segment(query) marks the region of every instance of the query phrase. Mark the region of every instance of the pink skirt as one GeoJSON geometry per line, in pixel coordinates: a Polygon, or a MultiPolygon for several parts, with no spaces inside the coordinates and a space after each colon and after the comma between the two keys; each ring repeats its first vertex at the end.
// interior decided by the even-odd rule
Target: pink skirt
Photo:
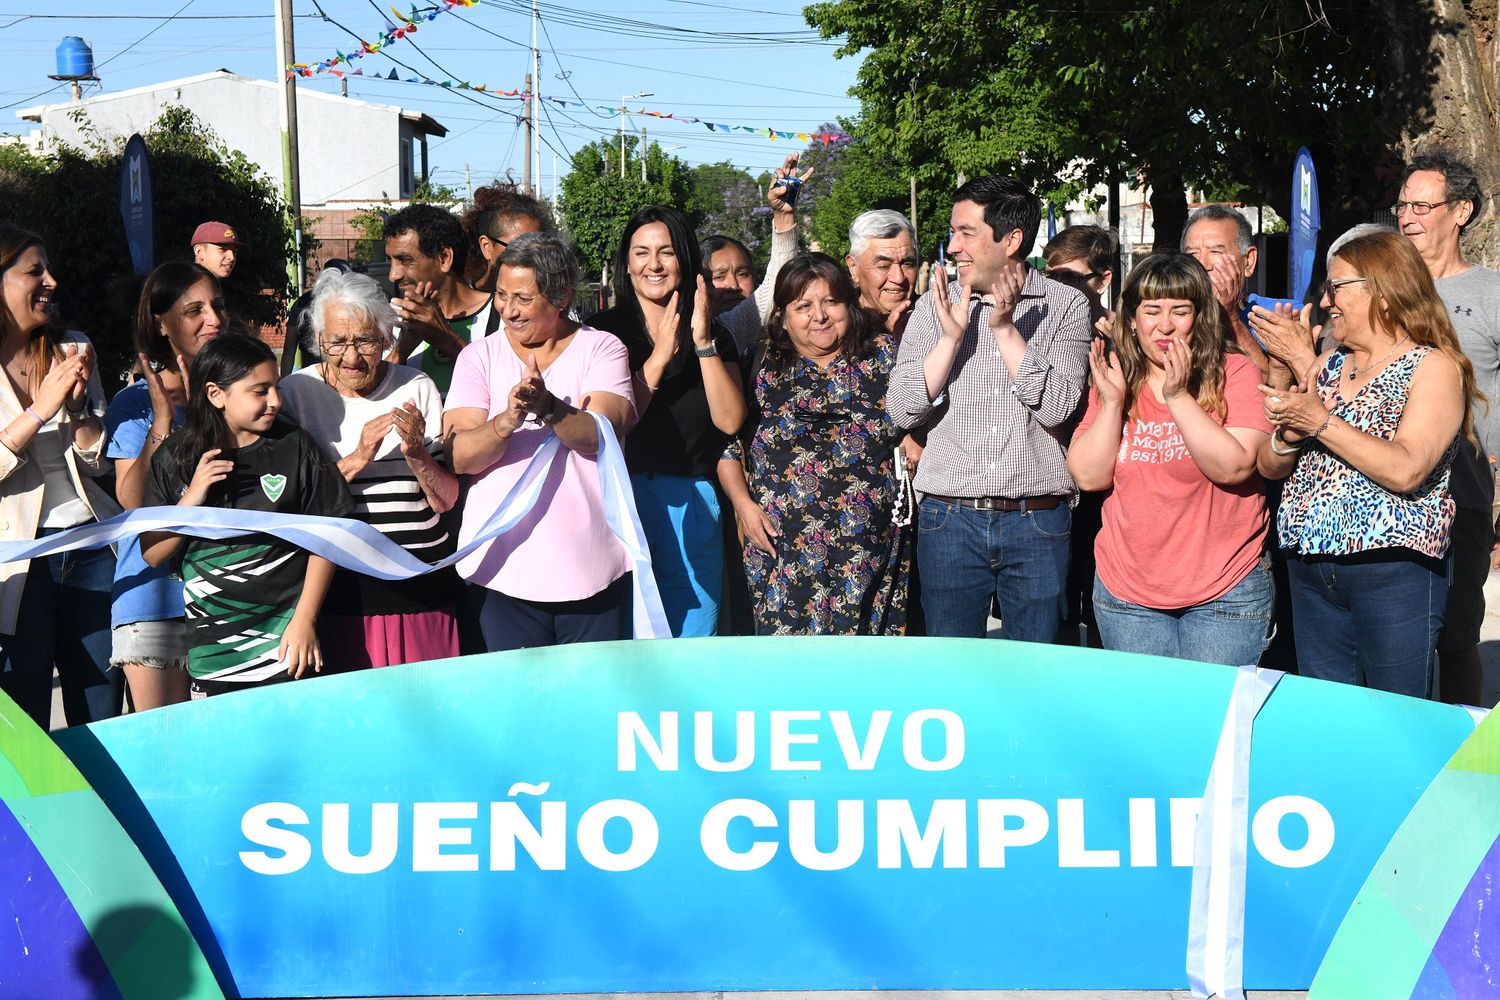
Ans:
{"type": "Polygon", "coordinates": [[[333,672],[398,665],[459,656],[459,643],[456,619],[452,611],[440,610],[417,613],[362,616],[328,614],[321,617],[318,627],[326,671],[333,672]]]}

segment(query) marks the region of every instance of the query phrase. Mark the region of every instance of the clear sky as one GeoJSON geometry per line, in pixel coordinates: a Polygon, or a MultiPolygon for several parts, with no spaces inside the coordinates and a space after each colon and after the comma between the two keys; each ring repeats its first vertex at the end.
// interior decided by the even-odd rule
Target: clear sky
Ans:
{"type": "MultiPolygon", "coordinates": [[[[835,43],[821,41],[801,16],[801,4],[779,0],[749,0],[750,5],[702,0],[571,0],[566,4],[542,2],[540,94],[614,107],[624,93],[653,92],[628,105],[721,123],[807,132],[858,109],[847,93],[858,67],[858,57],[834,59],[835,43]]],[[[55,48],[65,35],[89,40],[104,89],[123,90],[219,69],[269,80],[276,71],[274,0],[59,0],[21,4],[7,0],[0,7],[7,66],[0,95],[0,131],[26,132],[31,126],[14,118],[17,109],[66,99],[66,85],[46,79],[55,69],[55,48]]],[[[445,12],[410,36],[354,63],[365,70],[484,84],[493,89],[521,88],[530,64],[530,0],[481,0],[476,6],[445,12]]],[[[349,96],[425,112],[449,128],[449,137],[429,143],[434,180],[462,189],[466,163],[476,186],[510,169],[522,175],[523,138],[514,118],[522,102],[448,92],[433,86],[349,77],[349,96]]],[[[357,46],[349,31],[372,42],[393,18],[376,0],[294,0],[296,59],[311,64],[357,46]]],[[[778,165],[789,143],[654,118],[632,117],[629,123],[691,164],[726,160],[755,172],[778,165]]],[[[562,174],[572,151],[602,134],[617,134],[618,118],[586,109],[542,103],[541,177],[550,194],[554,151],[562,174]]],[[[301,79],[299,86],[337,93],[337,78],[301,79]]],[[[412,0],[397,5],[410,15],[412,0]]]]}

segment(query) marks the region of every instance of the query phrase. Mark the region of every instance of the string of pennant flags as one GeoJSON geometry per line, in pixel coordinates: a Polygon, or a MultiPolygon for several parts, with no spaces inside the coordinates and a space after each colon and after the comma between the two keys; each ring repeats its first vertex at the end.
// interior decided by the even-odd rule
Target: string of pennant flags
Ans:
{"type": "Polygon", "coordinates": [[[826,145],[851,138],[841,131],[819,131],[811,132],[713,122],[696,117],[639,108],[633,112],[609,105],[590,105],[585,102],[525,93],[518,89],[505,90],[467,81],[438,80],[420,76],[401,77],[393,68],[388,74],[365,73],[362,67],[350,67],[365,55],[375,53],[417,31],[419,23],[432,20],[455,7],[475,7],[481,0],[437,0],[439,5],[420,8],[413,4],[408,15],[401,14],[393,5],[390,9],[401,24],[389,23],[373,43],[361,40],[359,49],[348,52],[336,50],[334,55],[317,63],[293,63],[285,70],[289,78],[312,78],[327,74],[341,79],[356,76],[368,79],[423,84],[453,90],[464,90],[497,98],[525,100],[539,99],[563,107],[590,109],[610,115],[633,114],[692,125],[701,124],[712,133],[747,133],[768,139],[805,142],[816,141],[826,145]]]}

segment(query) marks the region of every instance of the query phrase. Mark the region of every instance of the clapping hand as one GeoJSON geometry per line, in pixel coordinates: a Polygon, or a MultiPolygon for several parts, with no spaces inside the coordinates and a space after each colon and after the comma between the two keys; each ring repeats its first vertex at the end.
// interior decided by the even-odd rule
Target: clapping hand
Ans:
{"type": "Polygon", "coordinates": [[[1163,400],[1169,403],[1175,398],[1186,395],[1192,371],[1191,353],[1185,341],[1178,337],[1172,337],[1163,352],[1163,363],[1165,378],[1162,388],[1163,400]]]}
{"type": "Polygon", "coordinates": [[[414,402],[408,400],[400,408],[393,410],[390,415],[400,440],[400,449],[404,457],[426,457],[428,453],[425,436],[425,418],[414,402]]]}
{"type": "Polygon", "coordinates": [[[1278,303],[1273,311],[1257,304],[1251,308],[1249,324],[1265,351],[1274,359],[1283,363],[1290,371],[1294,382],[1301,381],[1316,360],[1316,344],[1323,329],[1321,325],[1314,327],[1310,324],[1312,306],[1308,303],[1299,310],[1288,303],[1278,303]]]}
{"type": "Polygon", "coordinates": [[[1012,261],[1003,267],[996,282],[991,287],[991,292],[994,302],[994,307],[989,317],[989,326],[996,331],[1013,326],[1014,313],[1020,297],[1025,280],[1025,265],[1018,261],[1012,261]]]}
{"type": "Polygon", "coordinates": [[[1093,385],[1103,405],[1123,407],[1127,386],[1118,358],[1108,347],[1104,340],[1096,339],[1090,347],[1090,363],[1093,385]]]}
{"type": "Polygon", "coordinates": [[[945,267],[935,267],[932,273],[934,309],[944,336],[957,341],[962,341],[968,324],[972,291],[966,272],[960,279],[959,294],[956,301],[950,301],[949,282],[945,267]]]}

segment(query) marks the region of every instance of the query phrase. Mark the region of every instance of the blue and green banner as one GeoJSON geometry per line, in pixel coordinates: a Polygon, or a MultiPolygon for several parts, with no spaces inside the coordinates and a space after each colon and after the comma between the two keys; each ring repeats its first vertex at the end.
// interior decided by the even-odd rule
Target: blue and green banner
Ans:
{"type": "Polygon", "coordinates": [[[1182,988],[1194,918],[1194,867],[1215,863],[1199,839],[1199,815],[1214,760],[1241,756],[1241,767],[1217,781],[1242,799],[1242,983],[1250,989],[1306,989],[1347,910],[1405,817],[1474,727],[1463,709],[1288,676],[1252,703],[1254,743],[1222,753],[1242,671],[1163,659],[995,641],[759,638],[624,642],[524,651],[315,679],[215,698],[58,733],[56,739],[142,851],[229,994],[265,997],[712,990],[1182,988]]]}

